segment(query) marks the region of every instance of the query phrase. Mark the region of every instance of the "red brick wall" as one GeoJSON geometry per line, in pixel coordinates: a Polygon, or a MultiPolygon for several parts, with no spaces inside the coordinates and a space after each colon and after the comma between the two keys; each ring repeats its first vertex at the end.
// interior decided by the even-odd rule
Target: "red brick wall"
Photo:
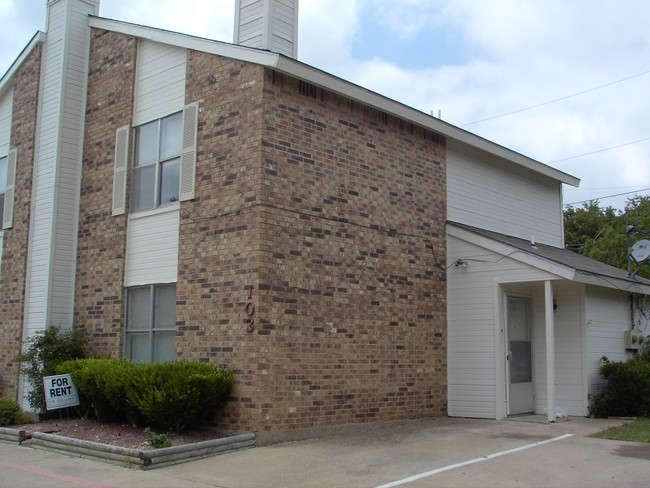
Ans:
{"type": "Polygon", "coordinates": [[[5,230],[2,254],[0,280],[0,355],[1,394],[17,398],[19,373],[17,364],[12,361],[15,356],[21,352],[23,335],[25,284],[31,201],[33,167],[42,49],[42,45],[38,45],[16,72],[13,82],[13,98],[12,121],[10,148],[18,150],[13,227],[5,230]]]}
{"type": "Polygon", "coordinates": [[[260,281],[264,294],[257,309],[264,343],[266,379],[258,387],[259,395],[266,398],[260,414],[269,419],[264,429],[309,428],[327,425],[442,415],[446,413],[446,321],[445,272],[435,262],[445,263],[445,147],[440,136],[328,92],[270,72],[265,87],[264,182],[260,281]]]}
{"type": "Polygon", "coordinates": [[[259,197],[261,190],[263,120],[261,110],[264,70],[258,66],[193,51],[188,56],[186,103],[198,101],[200,106],[196,184],[196,199],[181,203],[178,282],[177,287],[177,354],[181,357],[234,367],[238,379],[228,408],[219,423],[234,428],[257,429],[260,424],[259,397],[254,393],[260,380],[258,362],[260,342],[258,334],[247,334],[244,308],[248,294],[247,285],[254,285],[254,298],[258,293],[258,273],[260,265],[259,197]]]}
{"type": "Polygon", "coordinates": [[[193,52],[189,56],[186,102],[200,101],[197,199],[182,203],[177,298],[178,356],[234,366],[238,380],[221,425],[256,430],[268,441],[287,435],[285,431],[351,423],[442,415],[446,413],[446,318],[445,273],[435,262],[445,262],[445,147],[441,137],[379,112],[257,66],[193,52]],[[255,331],[247,333],[246,302],[254,304],[255,331]],[[255,286],[249,300],[247,285],[255,286]]]}
{"type": "Polygon", "coordinates": [[[79,223],[75,301],[75,325],[87,329],[91,335],[91,354],[121,357],[123,349],[124,289],[123,287],[125,258],[127,216],[123,215],[115,217],[111,216],[116,129],[132,122],[137,44],[136,38],[93,28],[91,41],[82,180],[80,196],[80,219],[79,223]]]}

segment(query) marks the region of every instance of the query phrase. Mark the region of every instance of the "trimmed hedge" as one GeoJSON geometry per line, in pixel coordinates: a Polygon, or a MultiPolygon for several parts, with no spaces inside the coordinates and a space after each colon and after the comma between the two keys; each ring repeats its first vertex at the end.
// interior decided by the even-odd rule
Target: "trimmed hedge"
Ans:
{"type": "Polygon", "coordinates": [[[62,374],[66,373],[70,374],[79,392],[80,400],[79,410],[85,415],[90,415],[102,421],[110,421],[125,420],[137,424],[140,419],[137,411],[130,406],[127,401],[127,391],[131,388],[132,378],[137,365],[128,361],[111,358],[90,358],[86,359],[67,361],[57,366],[57,373],[62,374]]]}
{"type": "Polygon", "coordinates": [[[173,432],[177,432],[202,419],[204,415],[223,406],[227,400],[234,378],[232,370],[228,369],[219,370],[205,363],[175,361],[171,362],[142,364],[137,368],[133,377],[130,389],[127,393],[127,402],[137,409],[151,425],[173,432]]]}
{"type": "Polygon", "coordinates": [[[3,427],[18,423],[28,422],[31,420],[21,409],[17,402],[9,397],[0,397],[0,426],[3,427]]]}
{"type": "Polygon", "coordinates": [[[600,418],[606,418],[611,416],[650,417],[650,351],[624,362],[611,362],[603,358],[604,363],[601,367],[601,374],[607,381],[600,394],[594,397],[589,415],[600,418]]]}
{"type": "Polygon", "coordinates": [[[103,421],[125,420],[138,425],[161,428],[176,433],[199,421],[208,414],[224,406],[234,381],[234,375],[231,369],[220,369],[205,363],[178,361],[159,363],[137,364],[122,360],[109,358],[93,358],[65,362],[57,366],[57,374],[70,374],[79,392],[81,413],[92,415],[103,421]]]}

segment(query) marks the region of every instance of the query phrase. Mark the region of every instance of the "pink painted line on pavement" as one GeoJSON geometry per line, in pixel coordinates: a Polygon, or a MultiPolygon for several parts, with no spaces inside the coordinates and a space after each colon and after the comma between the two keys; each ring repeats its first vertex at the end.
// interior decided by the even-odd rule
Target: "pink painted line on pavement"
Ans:
{"type": "Polygon", "coordinates": [[[16,464],[3,461],[0,460],[0,466],[38,475],[69,482],[69,483],[88,488],[115,488],[114,486],[97,483],[90,481],[45,470],[24,465],[16,464]]]}

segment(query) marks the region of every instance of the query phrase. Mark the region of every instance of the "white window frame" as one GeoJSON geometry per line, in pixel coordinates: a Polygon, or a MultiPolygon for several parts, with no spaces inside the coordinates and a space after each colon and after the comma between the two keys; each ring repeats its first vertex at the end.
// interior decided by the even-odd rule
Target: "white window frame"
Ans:
{"type": "Polygon", "coordinates": [[[163,169],[166,165],[175,164],[177,168],[176,173],[180,175],[181,165],[181,158],[183,150],[183,112],[177,112],[164,117],[160,118],[138,126],[133,128],[133,164],[131,170],[132,174],[131,197],[131,210],[136,211],[149,210],[157,208],[179,201],[180,195],[180,176],[174,180],[177,185],[176,194],[170,201],[161,201],[162,195],[163,169]],[[155,144],[157,153],[155,159],[142,165],[138,165],[138,149],[140,141],[140,130],[144,127],[153,125],[151,124],[156,124],[156,139],[155,144]],[[161,138],[163,122],[174,117],[180,117],[178,137],[178,151],[172,154],[164,156],[161,155],[161,138]],[[153,185],[153,205],[147,205],[135,207],[137,186],[134,183],[136,179],[136,172],[144,172],[149,169],[153,169],[153,183],[148,178],[147,183],[153,185]]]}
{"type": "Polygon", "coordinates": [[[176,292],[176,283],[161,283],[130,287],[126,288],[126,305],[124,355],[126,359],[133,360],[132,342],[131,337],[138,335],[147,337],[148,343],[148,358],[142,362],[159,362],[171,360],[175,359],[175,354],[169,357],[160,357],[155,347],[156,343],[155,338],[156,334],[173,335],[175,345],[176,319],[175,315],[176,305],[174,301],[174,315],[171,326],[165,327],[158,327],[155,314],[156,310],[156,290],[165,287],[173,287],[176,292]],[[143,327],[134,328],[130,327],[131,321],[129,315],[131,296],[131,292],[135,290],[142,290],[149,289],[149,308],[147,320],[143,327]]]}

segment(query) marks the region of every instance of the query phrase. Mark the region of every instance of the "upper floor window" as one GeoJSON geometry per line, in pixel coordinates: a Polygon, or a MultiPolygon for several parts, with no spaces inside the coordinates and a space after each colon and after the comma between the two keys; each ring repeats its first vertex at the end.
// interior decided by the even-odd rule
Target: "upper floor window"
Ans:
{"type": "MultiPolygon", "coordinates": [[[[4,212],[5,196],[7,185],[8,163],[8,158],[3,156],[0,160],[0,224],[3,218],[4,212]]],[[[2,229],[2,225],[0,225],[0,230],[2,229]]]]}
{"type": "Polygon", "coordinates": [[[182,130],[183,114],[180,112],[135,128],[135,146],[131,190],[131,210],[138,210],[155,208],[162,205],[179,200],[179,182],[180,162],[182,147],[182,130]]]}
{"type": "Polygon", "coordinates": [[[195,198],[195,191],[199,103],[195,101],[185,106],[183,111],[139,126],[133,129],[129,125],[117,128],[115,139],[115,151],[113,185],[112,216],[124,215],[127,208],[126,190],[128,186],[127,175],[131,175],[131,188],[130,209],[134,211],[150,209],[173,202],[191,200],[195,198]],[[135,138],[135,144],[130,143],[132,134],[135,138]],[[131,155],[134,159],[131,165],[131,155]]]}

